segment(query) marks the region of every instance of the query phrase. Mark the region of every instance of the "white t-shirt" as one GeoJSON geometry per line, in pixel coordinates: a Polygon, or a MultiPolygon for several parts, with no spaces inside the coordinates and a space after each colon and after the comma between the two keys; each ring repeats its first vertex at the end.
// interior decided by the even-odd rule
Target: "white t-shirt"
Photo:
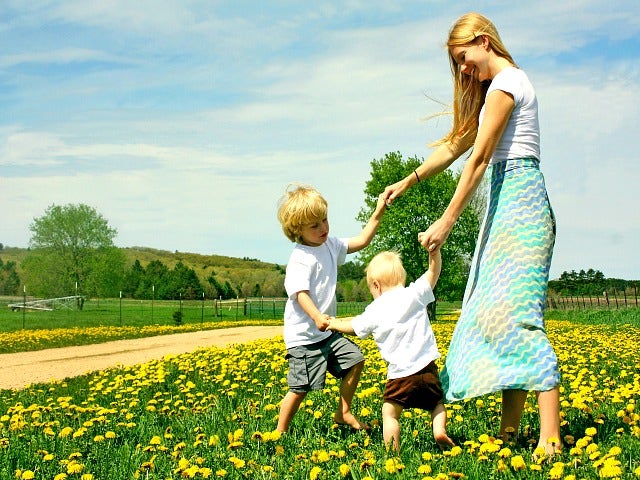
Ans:
{"type": "MultiPolygon", "coordinates": [[[[540,136],[538,116],[538,105],[535,91],[524,71],[514,67],[507,67],[500,71],[492,80],[487,92],[487,97],[492,91],[499,90],[512,94],[515,104],[507,125],[489,164],[494,164],[508,159],[532,157],[540,160],[540,136]]],[[[480,125],[482,124],[485,110],[483,105],[479,118],[480,125]]]]}
{"type": "Polygon", "coordinates": [[[287,348],[315,343],[323,340],[331,336],[331,331],[321,332],[297,301],[297,293],[303,291],[309,291],[310,296],[319,311],[330,316],[336,316],[336,291],[338,266],[345,262],[348,246],[348,239],[340,239],[330,236],[325,243],[317,247],[296,244],[287,264],[284,286],[288,296],[284,314],[284,340],[287,348]]]}
{"type": "Polygon", "coordinates": [[[405,377],[416,373],[440,356],[430,322],[426,310],[427,305],[435,300],[431,286],[424,275],[407,287],[393,289],[385,292],[371,303],[362,314],[353,318],[352,327],[358,337],[365,338],[369,335],[373,337],[384,360],[388,362],[387,375],[389,379],[405,377]]]}

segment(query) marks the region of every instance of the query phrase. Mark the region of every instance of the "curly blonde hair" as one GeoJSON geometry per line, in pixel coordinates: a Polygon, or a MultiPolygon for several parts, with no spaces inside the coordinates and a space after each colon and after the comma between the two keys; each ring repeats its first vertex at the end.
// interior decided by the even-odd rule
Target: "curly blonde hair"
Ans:
{"type": "Polygon", "coordinates": [[[316,189],[310,186],[302,184],[292,183],[287,186],[285,193],[280,199],[278,203],[278,218],[285,236],[293,242],[302,243],[301,232],[303,226],[325,219],[327,217],[328,205],[326,201],[316,189]]]}
{"type": "Polygon", "coordinates": [[[488,39],[490,47],[495,54],[508,60],[515,66],[516,65],[512,57],[505,47],[495,26],[488,18],[478,13],[471,12],[462,16],[455,22],[450,31],[446,45],[448,49],[450,65],[454,81],[453,104],[453,125],[451,131],[435,144],[460,144],[471,146],[477,134],[479,126],[479,115],[484,102],[489,82],[479,82],[471,76],[462,73],[461,67],[451,53],[452,47],[469,45],[482,36],[488,39]]]}

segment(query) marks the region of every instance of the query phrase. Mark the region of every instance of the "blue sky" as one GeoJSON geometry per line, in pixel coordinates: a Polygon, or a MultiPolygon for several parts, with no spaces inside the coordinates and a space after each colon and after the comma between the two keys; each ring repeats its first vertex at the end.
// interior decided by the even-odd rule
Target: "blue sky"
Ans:
{"type": "Polygon", "coordinates": [[[542,167],[558,221],[558,236],[552,268],[552,278],[567,270],[596,268],[609,277],[640,279],[640,212],[637,193],[640,171],[637,130],[640,122],[640,7],[636,0],[622,0],[612,4],[596,0],[519,2],[499,1],[371,1],[265,2],[243,1],[5,0],[0,8],[0,243],[26,248],[31,234],[28,226],[52,204],[84,203],[97,209],[118,232],[115,244],[260,259],[285,264],[292,246],[282,234],[276,218],[276,202],[290,181],[313,183],[329,201],[332,235],[352,236],[361,229],[355,218],[362,205],[371,161],[397,150],[405,157],[429,155],[428,144],[444,133],[449,119],[422,121],[442,107],[426,97],[448,103],[451,95],[451,80],[444,42],[452,22],[466,11],[477,10],[492,18],[514,58],[534,82],[540,106],[542,137],[542,167]]]}

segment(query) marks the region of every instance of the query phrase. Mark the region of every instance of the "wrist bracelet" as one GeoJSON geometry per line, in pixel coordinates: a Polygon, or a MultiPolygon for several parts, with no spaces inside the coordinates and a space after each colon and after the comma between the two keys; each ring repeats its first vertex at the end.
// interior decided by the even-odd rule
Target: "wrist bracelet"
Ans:
{"type": "Polygon", "coordinates": [[[414,170],[414,173],[417,180],[417,183],[420,183],[421,180],[417,172],[417,170],[414,170]]]}

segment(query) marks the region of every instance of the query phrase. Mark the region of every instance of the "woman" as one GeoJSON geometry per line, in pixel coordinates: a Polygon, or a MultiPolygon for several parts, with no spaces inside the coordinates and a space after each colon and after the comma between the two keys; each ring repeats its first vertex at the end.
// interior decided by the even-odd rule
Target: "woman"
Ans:
{"type": "Polygon", "coordinates": [[[536,94],[526,75],[516,65],[491,21],[478,13],[470,13],[461,17],[452,27],[447,44],[454,81],[453,126],[450,132],[436,144],[437,148],[413,173],[385,190],[388,204],[419,181],[443,171],[465,152],[471,149],[455,192],[442,216],[418,236],[420,243],[432,251],[441,247],[476,190],[487,168],[491,165],[491,182],[486,215],[479,236],[464,297],[462,312],[453,335],[442,376],[447,401],[460,400],[502,390],[501,438],[510,439],[517,434],[527,392],[536,391],[541,422],[538,446],[548,455],[560,450],[559,387],[560,379],[556,357],[545,332],[543,318],[549,270],[555,237],[555,222],[539,167],[540,149],[536,94]]]}

